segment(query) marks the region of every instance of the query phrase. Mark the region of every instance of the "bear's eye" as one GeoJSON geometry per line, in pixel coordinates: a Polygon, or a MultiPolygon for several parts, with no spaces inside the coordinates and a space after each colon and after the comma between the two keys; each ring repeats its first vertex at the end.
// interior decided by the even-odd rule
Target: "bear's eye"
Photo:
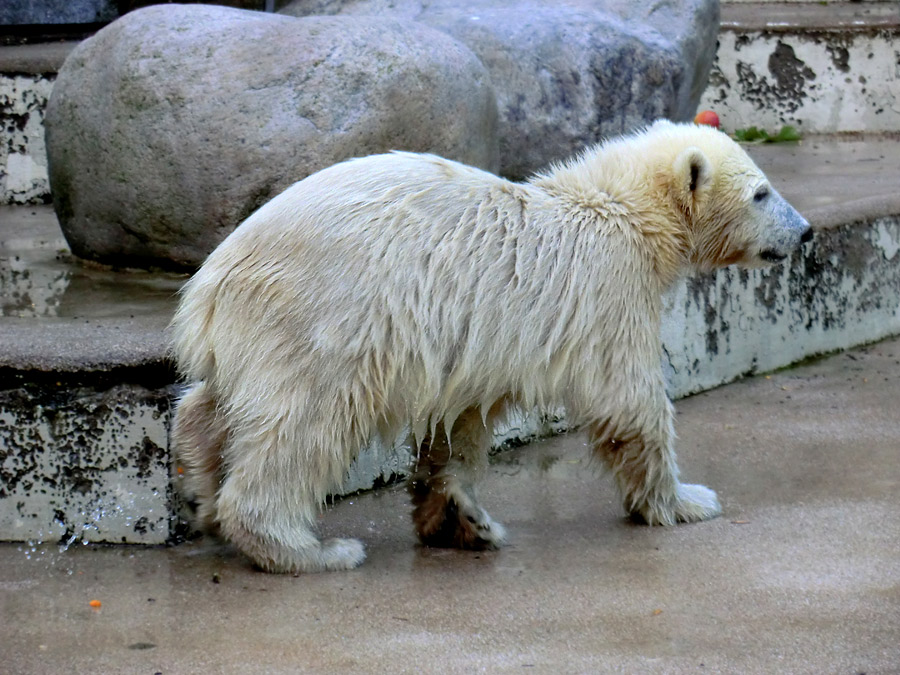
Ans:
{"type": "Polygon", "coordinates": [[[761,202],[769,196],[769,190],[766,188],[760,188],[754,195],[754,202],[761,202]]]}

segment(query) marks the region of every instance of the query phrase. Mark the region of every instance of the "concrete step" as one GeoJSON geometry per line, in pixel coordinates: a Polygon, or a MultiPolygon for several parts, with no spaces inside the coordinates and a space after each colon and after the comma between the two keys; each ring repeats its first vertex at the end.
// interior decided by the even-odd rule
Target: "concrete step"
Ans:
{"type": "Polygon", "coordinates": [[[509,545],[496,552],[471,552],[422,548],[415,543],[406,491],[399,486],[344,500],[323,515],[322,535],[362,538],[369,557],[358,571],[291,576],[259,574],[231,548],[203,540],[153,548],[0,544],[0,606],[3,612],[2,668],[9,673],[472,673],[632,673],[651,674],[896,673],[900,658],[900,474],[897,402],[900,398],[900,340],[892,340],[765,377],[753,378],[678,402],[679,461],[686,481],[704,483],[719,492],[725,515],[713,521],[669,528],[637,526],[624,518],[612,480],[590,467],[584,436],[571,434],[497,456],[484,480],[481,503],[508,529],[509,545]]]}
{"type": "MultiPolygon", "coordinates": [[[[75,261],[68,253],[49,206],[0,207],[0,539],[43,541],[96,541],[160,543],[178,538],[184,532],[177,495],[178,472],[172,465],[166,440],[176,379],[166,356],[165,328],[183,277],[144,272],[116,273],[75,261]]],[[[730,269],[681,281],[669,293],[663,332],[671,394],[679,397],[725,383],[746,374],[774,370],[810,356],[871,342],[900,331],[900,140],[879,137],[838,140],[825,137],[790,145],[753,146],[749,149],[779,189],[816,227],[817,239],[783,265],[749,272],[730,269]]],[[[405,473],[410,459],[404,447],[368,447],[346,479],[345,493],[382,484],[405,473]]],[[[529,415],[511,420],[495,440],[498,445],[516,444],[566,427],[552,410],[548,415],[529,415]]]]}
{"type": "Polygon", "coordinates": [[[801,133],[891,133],[900,132],[900,9],[897,2],[839,2],[817,3],[732,2],[722,4],[719,45],[708,87],[701,100],[700,108],[718,112],[724,129],[731,131],[752,126],[775,130],[786,124],[795,126],[801,133]]]}

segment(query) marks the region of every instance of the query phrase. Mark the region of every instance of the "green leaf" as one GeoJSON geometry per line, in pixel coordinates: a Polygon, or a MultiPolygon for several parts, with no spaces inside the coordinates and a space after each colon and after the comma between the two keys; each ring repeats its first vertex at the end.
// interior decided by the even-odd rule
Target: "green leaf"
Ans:
{"type": "Polygon", "coordinates": [[[786,125],[781,128],[776,136],[770,139],[773,142],[793,142],[801,140],[801,135],[795,128],[789,125],[786,125]]]}
{"type": "Polygon", "coordinates": [[[743,129],[738,129],[734,131],[733,136],[737,141],[747,143],[764,143],[793,142],[801,140],[801,136],[795,128],[789,125],[784,125],[775,135],[771,135],[764,129],[753,126],[743,129]]]}
{"type": "Polygon", "coordinates": [[[763,141],[768,138],[768,134],[763,130],[760,129],[755,126],[752,126],[746,129],[741,129],[735,130],[734,135],[736,139],[742,142],[758,142],[763,141]]]}

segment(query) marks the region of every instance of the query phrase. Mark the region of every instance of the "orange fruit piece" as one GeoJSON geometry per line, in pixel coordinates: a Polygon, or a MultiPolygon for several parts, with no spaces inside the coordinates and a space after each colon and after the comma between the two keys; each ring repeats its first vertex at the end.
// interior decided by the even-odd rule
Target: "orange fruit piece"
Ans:
{"type": "Polygon", "coordinates": [[[700,112],[695,116],[694,121],[696,124],[712,126],[716,128],[720,128],[720,121],[718,115],[714,112],[710,110],[705,110],[700,112]]]}

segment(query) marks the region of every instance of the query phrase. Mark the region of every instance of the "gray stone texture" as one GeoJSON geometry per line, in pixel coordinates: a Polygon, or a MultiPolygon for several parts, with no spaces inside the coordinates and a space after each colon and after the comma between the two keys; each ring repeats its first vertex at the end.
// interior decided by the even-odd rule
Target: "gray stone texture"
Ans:
{"type": "Polygon", "coordinates": [[[129,13],[77,47],[61,69],[47,109],[46,126],[50,181],[58,217],[73,252],[82,257],[119,265],[152,265],[187,268],[196,266],[235,227],[256,208],[304,176],[346,158],[397,149],[432,152],[491,170],[498,168],[496,99],[486,69],[465,46],[433,28],[393,18],[359,17],[319,17],[304,19],[217,7],[167,5],[129,13]]]}
{"type": "Polygon", "coordinates": [[[0,5],[0,25],[39,24],[65,24],[106,22],[114,20],[118,14],[117,2],[113,0],[4,0],[0,5]]]}
{"type": "Polygon", "coordinates": [[[684,0],[661,3],[642,3],[631,0],[567,0],[563,2],[532,0],[495,0],[490,3],[470,0],[296,0],[280,11],[296,16],[331,14],[392,16],[421,22],[446,32],[470,47],[487,66],[497,93],[500,116],[501,173],[518,179],[608,136],[626,132],[660,116],[682,121],[693,117],[715,54],[719,9],[718,0],[684,0]]]}

